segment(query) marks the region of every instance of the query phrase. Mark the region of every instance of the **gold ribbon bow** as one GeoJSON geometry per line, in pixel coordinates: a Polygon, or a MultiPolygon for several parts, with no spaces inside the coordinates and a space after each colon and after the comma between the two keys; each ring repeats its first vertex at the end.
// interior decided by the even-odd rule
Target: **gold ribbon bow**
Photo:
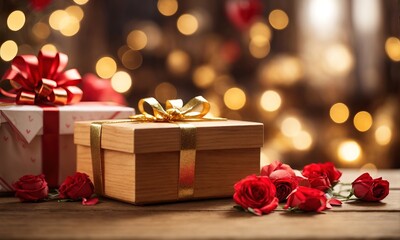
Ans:
{"type": "Polygon", "coordinates": [[[210,104],[206,99],[201,96],[197,96],[184,105],[181,99],[166,100],[166,108],[165,110],[156,99],[151,97],[141,99],[138,104],[138,109],[141,114],[131,116],[129,120],[124,119],[120,120],[109,120],[91,123],[91,146],[93,173],[96,193],[104,194],[103,173],[103,168],[101,148],[101,129],[103,124],[107,124],[127,122],[169,122],[178,124],[181,130],[181,144],[179,166],[178,191],[178,199],[192,198],[194,194],[195,160],[196,156],[196,127],[186,122],[195,121],[214,121],[227,120],[224,118],[218,118],[214,117],[210,118],[203,117],[210,111],[210,104]],[[145,103],[151,107],[153,114],[148,113],[145,109],[145,103]]]}

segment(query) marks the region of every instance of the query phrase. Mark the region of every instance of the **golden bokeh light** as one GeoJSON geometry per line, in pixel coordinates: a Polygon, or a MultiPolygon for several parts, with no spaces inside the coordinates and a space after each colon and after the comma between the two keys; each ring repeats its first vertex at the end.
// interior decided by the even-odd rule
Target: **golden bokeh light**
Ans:
{"type": "Polygon", "coordinates": [[[289,85],[293,84],[300,79],[303,75],[303,68],[300,60],[296,57],[288,55],[279,55],[274,57],[266,64],[261,68],[260,75],[260,79],[264,85],[268,85],[272,84],[283,85],[289,85]]]}
{"type": "Polygon", "coordinates": [[[330,113],[329,113],[332,120],[333,121],[336,123],[342,123],[346,122],[349,116],[349,110],[347,106],[343,103],[337,103],[333,105],[332,106],[330,109],[330,113]]]}
{"type": "Polygon", "coordinates": [[[41,22],[38,22],[32,27],[32,31],[36,38],[43,40],[48,38],[50,34],[50,30],[49,26],[45,23],[41,22]]]}
{"type": "Polygon", "coordinates": [[[360,158],[362,151],[360,146],[356,141],[352,140],[348,140],[343,142],[339,145],[339,146],[337,150],[338,157],[343,161],[348,162],[353,162],[360,158]]]}
{"type": "Polygon", "coordinates": [[[216,75],[215,71],[211,66],[207,65],[204,65],[199,67],[194,71],[193,76],[193,81],[196,86],[200,88],[206,88],[210,87],[213,82],[215,81],[216,75]]]}
{"type": "Polygon", "coordinates": [[[392,61],[396,61],[396,62],[400,61],[400,39],[395,37],[390,37],[386,40],[385,45],[385,50],[388,56],[392,61]]]}
{"type": "Polygon", "coordinates": [[[41,50],[51,52],[56,52],[58,51],[55,45],[48,43],[50,44],[46,44],[42,46],[41,50]]]}
{"type": "Polygon", "coordinates": [[[199,26],[198,25],[198,21],[196,17],[190,14],[184,14],[180,16],[177,21],[177,27],[179,31],[180,32],[185,35],[190,35],[194,34],[197,30],[199,26]]]}
{"type": "Polygon", "coordinates": [[[142,64],[143,60],[143,58],[140,52],[138,51],[130,50],[129,48],[129,50],[123,53],[121,59],[122,63],[124,66],[125,67],[132,70],[139,68],[142,64]]]}
{"type": "Polygon", "coordinates": [[[106,79],[110,78],[115,74],[117,69],[117,65],[114,59],[106,56],[99,59],[96,64],[96,72],[100,78],[106,79]]]}
{"type": "Polygon", "coordinates": [[[63,27],[65,27],[65,23],[64,22],[69,18],[69,14],[66,11],[62,10],[56,10],[50,15],[49,20],[49,24],[51,28],[55,30],[59,30],[63,27]]]}
{"type": "Polygon", "coordinates": [[[284,135],[288,137],[294,137],[298,135],[300,133],[302,126],[300,122],[297,118],[293,117],[288,117],[284,119],[281,124],[281,130],[284,135]]]}
{"type": "Polygon", "coordinates": [[[130,75],[126,72],[122,71],[118,71],[112,76],[111,81],[111,85],[113,89],[117,92],[122,93],[129,91],[132,85],[132,80],[130,75]]]}
{"type": "Polygon", "coordinates": [[[235,88],[231,88],[226,91],[223,98],[224,100],[225,105],[230,109],[233,110],[238,110],[244,107],[244,106],[246,102],[246,95],[244,91],[242,89],[234,87],[235,88]]]}
{"type": "Polygon", "coordinates": [[[87,4],[86,3],[90,0],[73,0],[76,4],[81,5],[87,4]]]}
{"type": "Polygon", "coordinates": [[[80,28],[80,23],[78,19],[74,16],[68,15],[68,17],[64,18],[62,22],[59,27],[60,27],[59,32],[65,36],[69,37],[73,36],[79,32],[80,28]]]}
{"type": "Polygon", "coordinates": [[[375,139],[378,144],[383,146],[389,144],[392,138],[392,131],[389,126],[383,125],[381,126],[379,126],[375,131],[375,139]]]}
{"type": "Polygon", "coordinates": [[[292,138],[293,147],[298,150],[299,150],[303,151],[308,149],[311,147],[312,143],[313,142],[312,137],[308,132],[304,131],[300,131],[299,133],[292,138]]]}
{"type": "Polygon", "coordinates": [[[274,9],[276,10],[271,11],[269,15],[269,22],[274,29],[281,30],[286,28],[289,22],[289,20],[288,16],[284,11],[279,9],[274,9]]]}
{"type": "Polygon", "coordinates": [[[65,13],[66,12],[69,14],[67,15],[73,16],[79,21],[81,21],[83,19],[84,15],[84,13],[81,7],[74,5],[72,6],[70,6],[65,9],[65,13]]]}
{"type": "Polygon", "coordinates": [[[262,42],[258,42],[254,40],[256,39],[252,39],[250,42],[249,46],[249,50],[252,56],[259,59],[263,58],[267,56],[270,50],[270,46],[268,41],[262,42]]]}
{"type": "Polygon", "coordinates": [[[267,42],[271,39],[271,31],[270,29],[265,23],[261,22],[255,22],[251,27],[249,31],[250,39],[251,39],[260,44],[267,42]]]}
{"type": "Polygon", "coordinates": [[[177,12],[178,8],[178,4],[177,0],[158,0],[157,7],[160,13],[165,16],[171,16],[177,12]]]}
{"type": "Polygon", "coordinates": [[[18,46],[15,42],[11,40],[7,40],[1,45],[0,50],[0,56],[2,60],[6,61],[10,61],[17,55],[18,51],[18,46]]]}
{"type": "Polygon", "coordinates": [[[160,102],[164,102],[167,100],[172,99],[176,99],[177,97],[177,89],[171,84],[167,82],[161,82],[155,89],[155,98],[160,102]]]}
{"type": "Polygon", "coordinates": [[[261,107],[266,111],[271,112],[278,110],[280,108],[282,100],[281,101],[281,97],[278,92],[272,90],[268,90],[264,92],[261,97],[260,102],[261,107]]]}
{"type": "Polygon", "coordinates": [[[323,66],[325,70],[326,71],[332,74],[337,74],[342,75],[347,73],[353,68],[354,62],[353,56],[350,49],[346,46],[342,44],[334,44],[325,49],[325,50],[323,54],[323,66]]]}
{"type": "Polygon", "coordinates": [[[354,117],[353,122],[355,127],[358,131],[363,132],[367,131],[371,128],[373,121],[371,114],[365,111],[359,111],[354,117]]]}
{"type": "Polygon", "coordinates": [[[363,165],[359,170],[360,173],[368,172],[371,176],[374,176],[376,173],[377,175],[378,169],[375,164],[371,163],[367,163],[363,165]]]}
{"type": "Polygon", "coordinates": [[[9,29],[13,31],[17,31],[21,29],[24,26],[25,22],[25,15],[22,11],[18,10],[11,12],[7,19],[7,25],[9,29]]]}
{"type": "MultiPolygon", "coordinates": [[[[189,55],[184,51],[180,50],[174,50],[169,53],[169,54],[167,58],[167,66],[170,72],[171,72],[178,75],[186,73],[189,69],[191,64],[191,60],[189,55]]],[[[214,76],[215,78],[215,73],[214,76]]]]}
{"type": "Polygon", "coordinates": [[[139,30],[134,30],[130,32],[127,37],[127,45],[133,50],[140,50],[146,47],[147,43],[147,36],[143,31],[139,30]]]}

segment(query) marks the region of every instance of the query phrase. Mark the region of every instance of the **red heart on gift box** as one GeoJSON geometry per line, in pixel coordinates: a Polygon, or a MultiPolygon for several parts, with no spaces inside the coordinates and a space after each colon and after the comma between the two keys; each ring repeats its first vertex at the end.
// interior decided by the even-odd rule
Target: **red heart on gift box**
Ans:
{"type": "Polygon", "coordinates": [[[30,129],[26,129],[26,133],[28,134],[32,131],[30,129]]]}
{"type": "Polygon", "coordinates": [[[28,118],[29,122],[32,122],[34,120],[29,114],[28,118]]]}
{"type": "Polygon", "coordinates": [[[71,125],[69,124],[65,124],[66,128],[70,128],[71,125]]]}
{"type": "Polygon", "coordinates": [[[36,162],[36,158],[31,157],[30,159],[32,163],[35,163],[36,162]]]}
{"type": "Polygon", "coordinates": [[[76,116],[72,116],[73,121],[76,121],[77,117],[76,116]]]}
{"type": "Polygon", "coordinates": [[[8,137],[7,136],[3,136],[4,141],[7,141],[8,139],[8,137]]]}

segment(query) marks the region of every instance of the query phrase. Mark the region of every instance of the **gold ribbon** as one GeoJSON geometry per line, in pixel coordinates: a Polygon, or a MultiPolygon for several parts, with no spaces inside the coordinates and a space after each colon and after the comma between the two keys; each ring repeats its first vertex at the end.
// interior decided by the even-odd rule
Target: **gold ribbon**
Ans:
{"type": "Polygon", "coordinates": [[[188,122],[193,121],[210,121],[227,120],[223,118],[209,118],[203,117],[210,111],[210,105],[208,101],[201,96],[197,96],[184,105],[181,99],[166,100],[166,108],[165,110],[156,99],[152,97],[141,99],[138,104],[138,110],[142,113],[130,117],[130,119],[112,120],[99,121],[91,123],[90,136],[93,173],[94,184],[96,193],[100,194],[104,194],[104,165],[101,147],[101,132],[103,124],[108,124],[128,122],[136,123],[143,122],[169,122],[177,124],[180,128],[181,132],[181,141],[179,165],[178,188],[178,199],[192,198],[194,194],[195,164],[196,154],[196,127],[188,122]],[[148,113],[145,109],[145,103],[151,107],[153,114],[148,113]]]}

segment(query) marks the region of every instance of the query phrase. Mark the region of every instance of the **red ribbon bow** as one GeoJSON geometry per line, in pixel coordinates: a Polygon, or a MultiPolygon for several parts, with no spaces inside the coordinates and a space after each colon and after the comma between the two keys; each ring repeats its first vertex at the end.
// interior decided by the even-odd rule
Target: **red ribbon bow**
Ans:
{"type": "Polygon", "coordinates": [[[8,69],[0,81],[4,81],[9,80],[14,89],[7,91],[1,88],[0,91],[3,95],[14,98],[17,104],[29,104],[27,105],[50,103],[57,105],[75,104],[81,100],[83,93],[81,89],[77,87],[81,80],[79,72],[75,69],[64,71],[68,61],[68,56],[62,53],[56,53],[40,51],[37,57],[33,55],[25,55],[17,56],[13,59],[11,68],[8,69]]]}

